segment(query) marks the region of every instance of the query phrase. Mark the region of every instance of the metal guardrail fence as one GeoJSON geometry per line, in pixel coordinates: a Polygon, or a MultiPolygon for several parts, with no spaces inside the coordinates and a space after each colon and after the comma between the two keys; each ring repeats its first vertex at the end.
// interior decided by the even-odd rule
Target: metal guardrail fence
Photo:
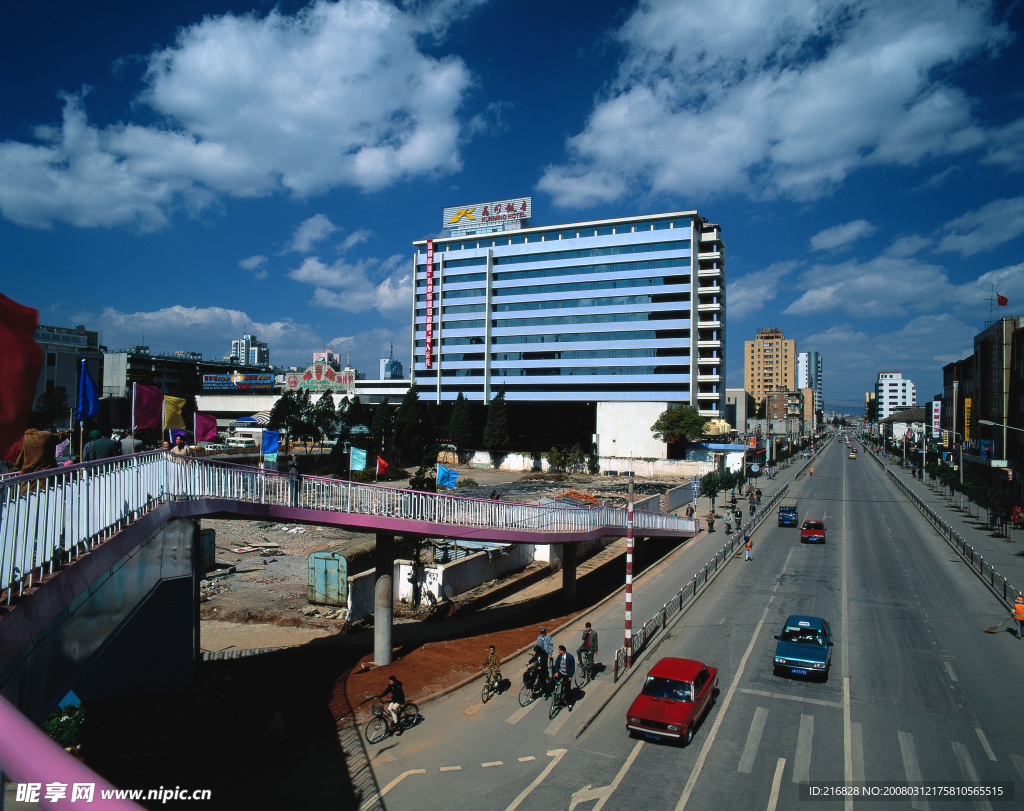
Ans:
{"type": "Polygon", "coordinates": [[[631,638],[631,651],[625,645],[616,651],[612,682],[617,682],[621,675],[625,673],[627,660],[635,663],[640,654],[647,648],[649,642],[668,626],[669,621],[673,618],[689,603],[697,598],[712,576],[727,564],[740,547],[746,535],[752,534],[789,490],[788,482],[783,487],[767,500],[749,519],[701,569],[650,619],[631,638]]]}
{"type": "Polygon", "coordinates": [[[974,571],[1004,602],[1011,609],[1016,597],[1022,593],[1012,585],[946,521],[933,510],[904,482],[878,458],[872,450],[873,457],[879,462],[892,482],[896,484],[901,491],[918,509],[926,519],[957,552],[974,571]]]}
{"type": "MultiPolygon", "coordinates": [[[[610,507],[552,508],[414,491],[305,476],[296,479],[286,473],[261,470],[213,460],[171,456],[160,450],[0,480],[0,592],[7,591],[7,601],[32,585],[34,576],[90,549],[157,504],[173,498],[211,498],[385,517],[422,522],[531,533],[583,533],[606,530],[608,535],[627,528],[625,510],[610,507]]],[[[634,530],[638,533],[696,533],[700,529],[698,520],[652,512],[634,512],[634,530]]]]}

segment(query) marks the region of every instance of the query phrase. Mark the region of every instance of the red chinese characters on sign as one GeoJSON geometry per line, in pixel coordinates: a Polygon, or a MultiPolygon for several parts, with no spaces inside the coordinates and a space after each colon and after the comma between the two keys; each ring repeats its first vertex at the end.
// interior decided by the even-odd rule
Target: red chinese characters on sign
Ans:
{"type": "Polygon", "coordinates": [[[426,263],[425,267],[426,277],[426,317],[425,350],[424,364],[426,368],[432,368],[433,319],[433,306],[434,302],[433,289],[434,259],[434,243],[433,239],[428,239],[426,249],[426,263]]]}

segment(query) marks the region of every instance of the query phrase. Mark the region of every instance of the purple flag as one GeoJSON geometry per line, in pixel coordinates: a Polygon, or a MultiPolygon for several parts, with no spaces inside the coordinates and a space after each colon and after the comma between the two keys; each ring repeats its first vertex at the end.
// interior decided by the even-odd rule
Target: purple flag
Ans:
{"type": "Polygon", "coordinates": [[[135,383],[134,387],[133,410],[133,429],[146,428],[153,428],[162,429],[163,403],[164,395],[158,388],[135,383]]]}
{"type": "Polygon", "coordinates": [[[196,442],[215,440],[217,436],[217,427],[216,416],[197,413],[194,414],[194,432],[196,442]]]}

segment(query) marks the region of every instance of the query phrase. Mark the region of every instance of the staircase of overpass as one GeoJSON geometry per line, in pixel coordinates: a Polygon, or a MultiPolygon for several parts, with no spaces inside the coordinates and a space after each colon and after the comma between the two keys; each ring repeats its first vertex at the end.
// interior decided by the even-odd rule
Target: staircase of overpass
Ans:
{"type": "MultiPolygon", "coordinates": [[[[627,510],[607,507],[560,508],[486,500],[273,472],[206,459],[176,457],[155,451],[0,480],[0,692],[23,713],[38,720],[74,684],[77,693],[88,692],[95,697],[140,689],[140,678],[149,692],[188,688],[199,649],[198,589],[200,580],[198,518],[211,515],[332,525],[377,534],[379,548],[390,556],[395,535],[565,545],[567,567],[575,567],[575,545],[596,538],[625,535],[629,529],[638,537],[691,537],[699,531],[698,521],[654,512],[632,511],[632,526],[627,528],[627,510]]],[[[375,627],[380,630],[374,658],[388,660],[390,653],[391,566],[379,556],[375,627]]]]}

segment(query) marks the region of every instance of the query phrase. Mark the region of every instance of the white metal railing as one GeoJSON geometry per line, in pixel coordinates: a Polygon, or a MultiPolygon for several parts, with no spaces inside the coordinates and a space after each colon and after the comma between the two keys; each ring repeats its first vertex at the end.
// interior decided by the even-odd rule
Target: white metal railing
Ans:
{"type": "MultiPolygon", "coordinates": [[[[172,499],[211,498],[376,516],[413,521],[528,533],[590,533],[604,529],[607,535],[626,528],[625,510],[611,507],[555,508],[428,493],[314,477],[293,478],[289,475],[205,459],[173,457],[159,450],[1,480],[0,485],[0,592],[7,591],[7,601],[33,583],[33,577],[89,549],[159,503],[172,499]]],[[[697,533],[699,521],[666,514],[634,511],[635,534],[697,533]]]]}

